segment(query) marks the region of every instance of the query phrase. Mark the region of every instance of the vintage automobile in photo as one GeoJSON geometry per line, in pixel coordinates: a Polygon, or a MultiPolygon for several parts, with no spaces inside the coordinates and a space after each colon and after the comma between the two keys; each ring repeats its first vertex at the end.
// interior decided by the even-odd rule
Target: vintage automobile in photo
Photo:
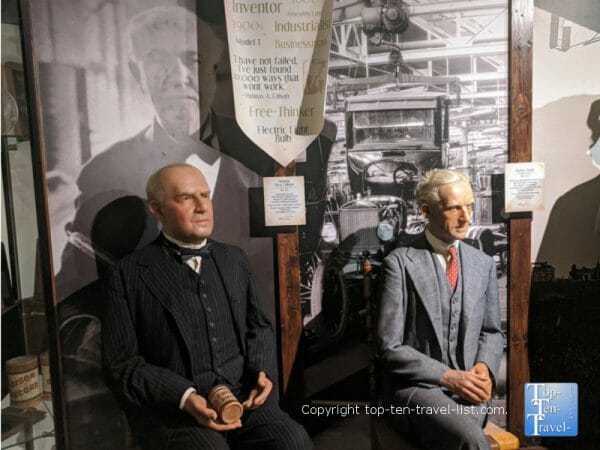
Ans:
{"type": "Polygon", "coordinates": [[[363,277],[362,268],[364,259],[368,258],[375,267],[379,266],[384,256],[402,240],[423,230],[424,224],[418,217],[414,192],[418,180],[427,170],[444,166],[445,148],[448,138],[448,100],[444,93],[410,89],[377,94],[354,96],[346,99],[344,115],[346,178],[343,197],[339,191],[330,193],[326,206],[321,232],[321,244],[313,259],[310,285],[305,300],[310,308],[304,319],[305,328],[311,329],[321,341],[336,343],[344,336],[350,319],[362,315],[365,307],[362,291],[363,277]]]}

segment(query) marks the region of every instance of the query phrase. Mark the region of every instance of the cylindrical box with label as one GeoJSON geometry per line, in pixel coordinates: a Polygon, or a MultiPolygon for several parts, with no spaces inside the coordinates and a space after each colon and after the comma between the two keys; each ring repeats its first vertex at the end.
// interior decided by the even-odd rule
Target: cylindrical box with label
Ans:
{"type": "Polygon", "coordinates": [[[23,408],[32,408],[38,405],[42,398],[42,390],[39,379],[38,358],[33,355],[14,357],[6,362],[6,370],[8,375],[10,399],[12,406],[23,408]]]}
{"type": "Polygon", "coordinates": [[[51,400],[52,398],[51,378],[50,371],[49,358],[49,354],[47,351],[40,354],[39,357],[41,371],[42,391],[42,396],[44,400],[51,400]]]}
{"type": "Polygon", "coordinates": [[[222,384],[217,384],[208,392],[208,399],[213,408],[216,410],[222,422],[228,424],[233,423],[240,419],[243,413],[243,406],[227,386],[222,384]]]}

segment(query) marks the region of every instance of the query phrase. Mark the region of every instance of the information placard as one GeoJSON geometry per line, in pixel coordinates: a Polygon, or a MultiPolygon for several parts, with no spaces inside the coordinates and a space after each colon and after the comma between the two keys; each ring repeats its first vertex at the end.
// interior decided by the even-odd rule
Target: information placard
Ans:
{"type": "Polygon", "coordinates": [[[265,226],[282,226],[305,225],[306,221],[304,186],[304,177],[300,176],[292,176],[290,177],[263,177],[264,191],[265,217],[265,226]]]}
{"type": "Polygon", "coordinates": [[[540,210],[544,209],[543,189],[545,174],[545,168],[544,163],[538,162],[533,162],[529,163],[507,163],[505,170],[505,211],[509,213],[514,212],[523,212],[540,210]]]}

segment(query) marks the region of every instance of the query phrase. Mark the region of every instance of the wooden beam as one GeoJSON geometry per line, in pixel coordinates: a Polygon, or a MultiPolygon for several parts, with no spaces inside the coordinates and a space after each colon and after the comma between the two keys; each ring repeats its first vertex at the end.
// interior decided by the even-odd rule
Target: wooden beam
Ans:
{"type": "MultiPolygon", "coordinates": [[[[69,442],[67,424],[67,410],[63,392],[63,373],[61,344],[59,336],[57,305],[53,261],[51,249],[50,218],[48,200],[48,189],[46,179],[46,154],[39,83],[39,68],[34,50],[33,39],[33,30],[31,8],[31,0],[19,0],[18,4],[21,21],[21,41],[24,69],[24,75],[26,82],[26,94],[30,125],[31,151],[32,159],[36,217],[38,229],[38,254],[41,261],[41,276],[47,327],[52,389],[52,405],[53,409],[55,445],[58,450],[69,449],[69,442]]],[[[36,292],[39,296],[39,283],[36,292]]]]}
{"type": "MultiPolygon", "coordinates": [[[[508,290],[509,347],[508,352],[508,430],[517,435],[522,443],[529,441],[524,437],[524,402],[523,385],[530,379],[527,341],[528,337],[528,323],[531,257],[531,215],[520,218],[511,218],[509,224],[509,267],[508,290]]],[[[526,162],[531,161],[532,132],[531,128],[532,104],[531,98],[532,90],[532,46],[533,24],[533,0],[511,0],[510,85],[510,119],[509,162],[526,162]]]]}
{"type": "MultiPolygon", "coordinates": [[[[298,232],[297,227],[293,233],[278,233],[276,238],[279,304],[279,326],[281,365],[280,378],[282,382],[282,392],[286,393],[297,354],[298,348],[302,334],[302,321],[300,295],[300,276],[298,232]]],[[[280,167],[276,172],[276,176],[293,176],[295,172],[295,162],[285,167],[280,167]]]]}

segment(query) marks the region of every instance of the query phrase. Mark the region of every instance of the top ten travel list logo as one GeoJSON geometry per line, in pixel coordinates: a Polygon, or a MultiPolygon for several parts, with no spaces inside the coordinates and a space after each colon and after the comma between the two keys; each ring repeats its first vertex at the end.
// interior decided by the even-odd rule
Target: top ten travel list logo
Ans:
{"type": "Polygon", "coordinates": [[[526,383],[525,388],[525,436],[543,436],[562,437],[577,436],[578,432],[578,385],[574,383],[526,383]]]}

